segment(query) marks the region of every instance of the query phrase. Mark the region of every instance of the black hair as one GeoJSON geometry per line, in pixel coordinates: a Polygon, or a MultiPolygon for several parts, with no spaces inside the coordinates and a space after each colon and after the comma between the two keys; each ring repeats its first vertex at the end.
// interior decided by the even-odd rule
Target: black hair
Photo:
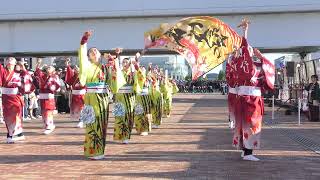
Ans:
{"type": "Polygon", "coordinates": [[[96,47],[92,47],[88,49],[87,53],[88,57],[90,52],[92,49],[98,49],[96,47]]]}
{"type": "Polygon", "coordinates": [[[311,78],[315,78],[316,80],[317,82],[318,80],[318,76],[316,75],[312,75],[311,78]]]}
{"type": "MultiPolygon", "coordinates": [[[[97,49],[100,53],[101,54],[101,52],[98,50],[98,48],[95,47],[92,47],[88,49],[87,54],[89,60],[91,59],[89,59],[89,53],[92,49],[97,49]]],[[[99,59],[99,63],[101,63],[101,58],[99,59]]],[[[101,56],[102,56],[102,55],[101,56]]]]}

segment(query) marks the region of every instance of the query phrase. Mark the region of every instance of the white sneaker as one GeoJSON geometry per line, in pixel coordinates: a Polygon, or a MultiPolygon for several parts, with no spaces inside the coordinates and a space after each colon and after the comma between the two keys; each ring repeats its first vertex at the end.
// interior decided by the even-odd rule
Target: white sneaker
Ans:
{"type": "Polygon", "coordinates": [[[12,138],[14,142],[15,141],[21,141],[25,140],[25,136],[23,135],[21,136],[15,136],[12,138]]]}
{"type": "Polygon", "coordinates": [[[244,151],[241,152],[241,156],[243,159],[244,155],[244,151]]]}
{"type": "Polygon", "coordinates": [[[88,157],[89,159],[94,160],[100,160],[105,158],[105,156],[103,155],[98,156],[88,157]]]}
{"type": "Polygon", "coordinates": [[[25,117],[27,118],[23,118],[23,122],[31,121],[31,118],[29,117],[25,117]]]}
{"type": "Polygon", "coordinates": [[[13,144],[15,141],[14,142],[13,138],[9,137],[6,139],[6,143],[9,144],[13,144]]]}
{"type": "Polygon", "coordinates": [[[129,144],[129,140],[127,139],[125,140],[124,141],[123,139],[122,144],[129,144]]]}
{"type": "Polygon", "coordinates": [[[77,128],[83,128],[84,127],[84,123],[81,121],[77,124],[77,128]]]}
{"type": "Polygon", "coordinates": [[[157,125],[152,125],[152,128],[157,129],[160,127],[157,125]]]}
{"type": "Polygon", "coordinates": [[[230,121],[229,123],[229,127],[230,129],[234,129],[235,127],[234,121],[230,121]]]}
{"type": "Polygon", "coordinates": [[[55,130],[55,126],[53,126],[49,129],[46,129],[44,132],[45,135],[47,135],[51,133],[55,130]]]}
{"type": "Polygon", "coordinates": [[[165,118],[170,118],[170,115],[165,115],[165,118]]]}
{"type": "Polygon", "coordinates": [[[250,161],[257,161],[261,160],[252,155],[247,155],[243,157],[243,160],[250,161]]]}
{"type": "Polygon", "coordinates": [[[148,132],[143,132],[139,135],[143,136],[147,136],[148,134],[148,132]]]}

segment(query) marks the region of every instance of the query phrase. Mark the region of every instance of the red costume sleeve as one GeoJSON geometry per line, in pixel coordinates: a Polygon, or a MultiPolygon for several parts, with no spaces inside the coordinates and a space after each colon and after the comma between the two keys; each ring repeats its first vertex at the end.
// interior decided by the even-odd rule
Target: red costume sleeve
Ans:
{"type": "Polygon", "coordinates": [[[83,36],[81,40],[80,44],[83,45],[86,43],[87,43],[88,40],[90,36],[90,33],[88,32],[86,32],[83,36]]]}
{"type": "Polygon", "coordinates": [[[245,37],[242,37],[241,47],[246,46],[248,46],[248,43],[245,37]]]}
{"type": "Polygon", "coordinates": [[[5,71],[4,67],[0,64],[0,88],[2,85],[2,81],[4,80],[2,80],[4,76],[4,71],[5,71]]]}
{"type": "Polygon", "coordinates": [[[36,72],[35,70],[34,75],[35,76],[42,80],[45,79],[45,74],[39,69],[41,68],[36,68],[36,72]]]}
{"type": "Polygon", "coordinates": [[[47,82],[47,85],[49,92],[53,93],[53,94],[60,90],[61,85],[60,84],[59,79],[56,75],[52,75],[54,76],[51,76],[47,82]]]}
{"type": "Polygon", "coordinates": [[[27,71],[23,71],[22,73],[21,71],[21,79],[22,85],[19,89],[20,93],[23,94],[28,94],[34,91],[35,89],[35,87],[33,83],[32,77],[27,71]]]}
{"type": "Polygon", "coordinates": [[[237,80],[239,84],[239,85],[246,86],[251,86],[250,80],[253,76],[255,74],[255,70],[252,57],[250,55],[248,47],[249,46],[246,39],[242,37],[241,53],[239,58],[237,58],[236,66],[237,74],[238,77],[237,80]]]}
{"type": "Polygon", "coordinates": [[[74,82],[74,74],[75,74],[73,69],[69,66],[67,68],[65,79],[65,83],[66,83],[70,86],[72,86],[74,82]]]}
{"type": "Polygon", "coordinates": [[[227,62],[226,67],[226,80],[228,85],[230,86],[232,84],[231,80],[232,82],[233,73],[231,68],[232,68],[231,64],[227,62]]]}
{"type": "Polygon", "coordinates": [[[263,57],[261,60],[262,64],[262,68],[264,75],[264,89],[269,90],[274,90],[275,76],[275,67],[273,63],[272,63],[267,59],[263,57]]]}

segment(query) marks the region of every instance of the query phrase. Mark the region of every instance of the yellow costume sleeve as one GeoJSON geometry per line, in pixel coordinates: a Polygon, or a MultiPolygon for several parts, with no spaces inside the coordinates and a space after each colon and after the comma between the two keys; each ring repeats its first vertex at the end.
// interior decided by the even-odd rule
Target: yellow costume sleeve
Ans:
{"type": "Polygon", "coordinates": [[[113,94],[114,94],[118,93],[119,89],[125,85],[126,84],[126,80],[123,73],[120,69],[118,59],[116,59],[114,68],[111,68],[110,75],[109,77],[111,77],[109,82],[110,86],[110,88],[113,94]]]}
{"type": "Polygon", "coordinates": [[[179,90],[178,86],[174,83],[173,84],[173,88],[172,93],[175,94],[179,92],[179,90]]]}
{"type": "Polygon", "coordinates": [[[146,75],[143,73],[142,72],[140,68],[135,72],[134,77],[134,84],[133,86],[134,92],[138,94],[139,92],[140,94],[142,90],[146,79],[146,75]]]}
{"type": "Polygon", "coordinates": [[[168,89],[169,89],[167,81],[165,80],[166,81],[162,82],[161,81],[160,88],[161,93],[163,93],[165,97],[168,93],[168,89]]]}
{"type": "Polygon", "coordinates": [[[83,87],[84,86],[86,85],[87,74],[86,69],[88,68],[89,62],[87,54],[87,43],[86,43],[82,45],[81,45],[78,51],[79,65],[79,69],[80,69],[79,73],[79,77],[80,83],[83,87]]]}

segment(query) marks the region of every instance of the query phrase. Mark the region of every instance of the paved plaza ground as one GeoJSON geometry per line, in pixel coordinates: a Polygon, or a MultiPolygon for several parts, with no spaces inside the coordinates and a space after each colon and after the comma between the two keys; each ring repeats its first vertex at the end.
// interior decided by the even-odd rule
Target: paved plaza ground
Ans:
{"type": "Polygon", "coordinates": [[[114,118],[110,118],[108,130],[106,153],[106,159],[98,161],[84,159],[83,152],[84,129],[74,128],[78,122],[69,120],[67,115],[58,115],[56,119],[57,130],[49,136],[42,135],[42,124],[40,120],[35,120],[24,124],[27,140],[23,142],[9,145],[4,143],[6,132],[4,125],[0,124],[0,179],[142,179],[241,179],[245,180],[270,179],[308,179],[320,180],[320,155],[315,152],[320,144],[320,122],[315,123],[307,122],[303,117],[301,126],[297,126],[297,115],[284,116],[283,109],[276,113],[274,121],[270,121],[270,108],[267,109],[262,137],[262,149],[255,152],[261,160],[260,162],[246,162],[240,159],[240,151],[235,150],[231,145],[232,130],[228,129],[226,96],[203,94],[180,94],[174,97],[173,112],[171,118],[166,119],[159,129],[153,130],[149,136],[144,137],[134,134],[130,144],[124,145],[112,140],[114,118]]]}

